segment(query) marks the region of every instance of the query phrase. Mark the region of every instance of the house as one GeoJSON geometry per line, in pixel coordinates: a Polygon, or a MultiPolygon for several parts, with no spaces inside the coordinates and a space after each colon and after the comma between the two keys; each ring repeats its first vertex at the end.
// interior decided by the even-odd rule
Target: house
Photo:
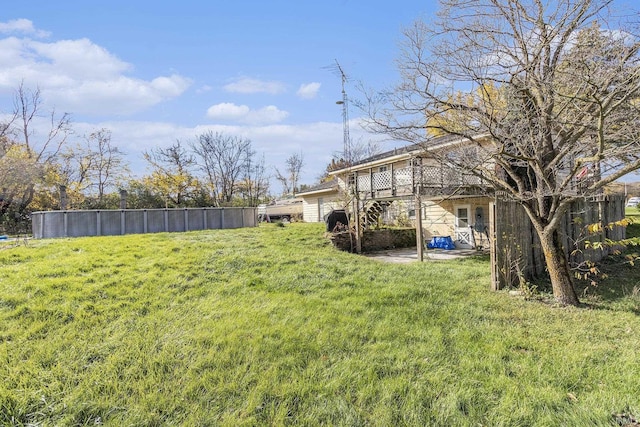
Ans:
{"type": "MultiPolygon", "coordinates": [[[[305,220],[320,219],[327,208],[326,200],[332,200],[332,204],[359,214],[354,217],[361,229],[384,223],[415,226],[418,241],[430,241],[432,237],[450,236],[457,248],[491,248],[492,282],[495,289],[510,286],[523,278],[527,280],[545,276],[544,256],[536,233],[522,206],[501,196],[483,177],[483,172],[501,173],[483,146],[492,144],[488,136],[480,136],[472,142],[451,134],[430,139],[427,144],[414,144],[388,151],[330,172],[335,181],[334,185],[313,189],[302,195],[305,200],[305,220]]],[[[624,196],[600,194],[586,198],[576,198],[566,212],[559,229],[571,265],[578,265],[586,261],[597,261],[609,253],[609,249],[596,249],[585,245],[585,224],[612,224],[624,218],[624,196]]],[[[589,236],[589,240],[601,242],[624,239],[624,226],[605,227],[596,235],[589,236]]],[[[578,193],[588,178],[575,177],[569,190],[578,193]]],[[[522,191],[526,192],[535,187],[523,168],[522,191]]]]}
{"type": "Polygon", "coordinates": [[[416,214],[421,211],[421,223],[427,240],[437,236],[450,236],[457,247],[464,248],[476,247],[486,242],[487,218],[490,203],[493,199],[492,190],[477,176],[462,172],[449,164],[435,161],[427,152],[433,150],[446,150],[454,155],[463,148],[468,149],[468,143],[457,136],[442,136],[430,141],[428,151],[423,144],[410,145],[373,156],[330,173],[337,183],[323,193],[310,191],[301,195],[305,200],[305,220],[317,211],[325,211],[327,207],[321,208],[311,196],[323,194],[321,200],[342,200],[342,206],[354,211],[354,199],[363,217],[365,227],[382,223],[386,224],[415,225],[417,219],[416,214]]]}
{"type": "Polygon", "coordinates": [[[296,194],[297,197],[302,198],[303,222],[323,222],[326,215],[334,209],[344,209],[347,203],[345,196],[345,192],[341,190],[340,183],[337,177],[333,177],[327,181],[314,186],[296,194]]]}

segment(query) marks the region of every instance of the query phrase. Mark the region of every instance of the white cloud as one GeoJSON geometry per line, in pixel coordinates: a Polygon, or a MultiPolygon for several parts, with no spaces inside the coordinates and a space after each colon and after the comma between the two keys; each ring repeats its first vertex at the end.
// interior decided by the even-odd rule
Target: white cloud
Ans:
{"type": "Polygon", "coordinates": [[[279,110],[276,106],[270,105],[259,110],[255,110],[250,112],[247,116],[246,123],[253,124],[265,124],[276,123],[280,122],[290,115],[287,111],[279,110]]]}
{"type": "Polygon", "coordinates": [[[191,83],[190,80],[176,74],[167,77],[165,76],[155,78],[150,83],[151,88],[155,90],[157,94],[161,94],[165,98],[172,98],[180,95],[188,88],[191,83]]]}
{"type": "Polygon", "coordinates": [[[207,113],[207,117],[217,120],[224,120],[222,121],[231,120],[236,121],[241,120],[249,114],[250,110],[249,106],[243,105],[239,106],[232,103],[219,103],[221,104],[214,105],[208,108],[207,113]]]}
{"type": "Polygon", "coordinates": [[[283,83],[275,81],[265,81],[249,78],[241,78],[224,86],[224,88],[227,92],[249,94],[259,93],[278,94],[284,92],[286,88],[283,83]]]}
{"type": "Polygon", "coordinates": [[[163,101],[179,95],[189,86],[190,82],[181,76],[174,75],[169,77],[162,77],[149,81],[118,76],[108,80],[84,80],[74,87],[67,85],[61,87],[44,90],[42,95],[55,101],[56,105],[65,107],[65,111],[75,112],[79,111],[86,114],[104,114],[127,115],[144,110],[163,101]]]}
{"type": "Polygon", "coordinates": [[[191,84],[190,80],[177,74],[156,77],[150,80],[139,79],[126,74],[134,68],[130,64],[121,60],[104,48],[92,42],[88,39],[66,40],[47,42],[34,41],[27,38],[8,37],[0,40],[0,91],[14,90],[22,83],[31,88],[39,87],[44,101],[57,109],[75,114],[110,114],[125,115],[142,111],[161,102],[181,95],[191,84]]]}
{"type": "MultiPolygon", "coordinates": [[[[324,171],[332,156],[340,151],[343,145],[343,128],[341,122],[316,122],[301,124],[271,124],[267,125],[221,124],[213,124],[189,126],[160,121],[122,121],[114,120],[97,123],[74,123],[74,128],[78,135],[87,134],[97,129],[106,128],[112,132],[112,142],[123,150],[134,174],[140,176],[149,173],[148,166],[142,157],[142,153],[156,147],[168,147],[178,139],[185,144],[195,140],[198,135],[210,131],[249,139],[258,156],[264,155],[267,168],[284,168],[284,161],[291,153],[300,152],[304,153],[305,165],[302,170],[301,183],[313,185],[324,171]]],[[[354,141],[369,140],[373,136],[363,131],[358,120],[351,120],[351,135],[354,141]]],[[[281,187],[274,181],[271,188],[274,193],[281,187]]],[[[42,122],[42,132],[47,131],[47,123],[42,122]]]]}
{"type": "Polygon", "coordinates": [[[301,84],[301,85],[296,93],[300,98],[307,99],[312,99],[316,97],[321,86],[321,84],[317,82],[313,82],[306,84],[301,84]]]}
{"type": "Polygon", "coordinates": [[[17,33],[28,34],[33,35],[37,37],[47,37],[51,34],[49,32],[38,30],[34,27],[32,21],[23,18],[4,22],[0,22],[0,33],[17,33]]]}
{"type": "Polygon", "coordinates": [[[288,112],[279,109],[272,105],[264,107],[258,110],[253,110],[245,105],[238,105],[231,103],[221,103],[209,107],[207,111],[207,117],[215,120],[230,121],[251,125],[264,125],[280,122],[290,115],[288,112]]]}
{"type": "Polygon", "coordinates": [[[195,91],[200,94],[202,93],[205,93],[210,91],[214,88],[213,87],[208,85],[204,85],[202,86],[195,91]]]}
{"type": "MultiPolygon", "coordinates": [[[[188,127],[170,123],[153,121],[111,121],[97,124],[75,124],[85,133],[102,127],[112,130],[112,142],[124,151],[134,173],[139,176],[148,173],[146,162],[142,158],[142,152],[157,147],[166,147],[178,140],[185,143],[195,140],[198,135],[210,131],[247,138],[252,141],[252,147],[260,156],[264,153],[266,166],[284,168],[284,160],[293,152],[304,152],[305,166],[302,172],[301,183],[313,184],[324,170],[333,155],[342,148],[342,123],[319,122],[295,125],[272,124],[266,125],[233,125],[213,124],[188,127]]],[[[358,137],[360,130],[354,125],[353,137],[358,137]]],[[[278,183],[273,182],[273,191],[278,192],[278,183]]]]}
{"type": "Polygon", "coordinates": [[[63,40],[51,43],[39,42],[28,42],[26,48],[31,48],[35,55],[33,59],[37,62],[33,65],[47,65],[54,70],[78,79],[93,79],[110,78],[130,70],[131,65],[122,61],[103,48],[93,43],[88,39],[84,38],[76,40],[63,40]]]}

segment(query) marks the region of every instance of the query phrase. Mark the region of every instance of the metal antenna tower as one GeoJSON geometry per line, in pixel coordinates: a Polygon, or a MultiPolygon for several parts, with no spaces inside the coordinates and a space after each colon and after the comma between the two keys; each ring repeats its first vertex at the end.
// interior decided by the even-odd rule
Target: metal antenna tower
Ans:
{"type": "Polygon", "coordinates": [[[342,87],[342,100],[336,102],[337,105],[342,105],[343,129],[343,133],[344,153],[343,151],[344,160],[348,166],[352,164],[351,151],[351,145],[349,129],[348,102],[348,97],[345,88],[345,84],[348,80],[347,76],[337,60],[336,58],[335,62],[335,66],[334,70],[340,75],[342,87]]]}

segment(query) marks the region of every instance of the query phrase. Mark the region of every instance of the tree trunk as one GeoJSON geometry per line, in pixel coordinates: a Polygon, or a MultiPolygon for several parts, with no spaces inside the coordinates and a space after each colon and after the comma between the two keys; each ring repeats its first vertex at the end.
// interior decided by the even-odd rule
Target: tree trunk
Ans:
{"type": "Polygon", "coordinates": [[[554,298],[559,302],[566,305],[573,305],[575,306],[579,304],[579,300],[573,286],[569,269],[564,251],[557,230],[553,230],[555,231],[539,233],[540,240],[552,286],[554,298]]]}

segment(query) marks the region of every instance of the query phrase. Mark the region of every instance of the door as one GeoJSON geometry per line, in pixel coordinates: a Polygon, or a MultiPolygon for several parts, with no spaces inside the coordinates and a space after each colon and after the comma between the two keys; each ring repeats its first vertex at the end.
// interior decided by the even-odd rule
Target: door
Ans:
{"type": "Polygon", "coordinates": [[[455,223],[455,228],[454,230],[456,247],[463,248],[473,248],[474,244],[472,231],[470,225],[470,205],[454,205],[455,223]]]}
{"type": "Polygon", "coordinates": [[[324,213],[325,215],[324,208],[324,202],[323,198],[318,198],[317,201],[318,207],[317,205],[318,211],[318,222],[323,222],[324,220],[324,213]]]}

